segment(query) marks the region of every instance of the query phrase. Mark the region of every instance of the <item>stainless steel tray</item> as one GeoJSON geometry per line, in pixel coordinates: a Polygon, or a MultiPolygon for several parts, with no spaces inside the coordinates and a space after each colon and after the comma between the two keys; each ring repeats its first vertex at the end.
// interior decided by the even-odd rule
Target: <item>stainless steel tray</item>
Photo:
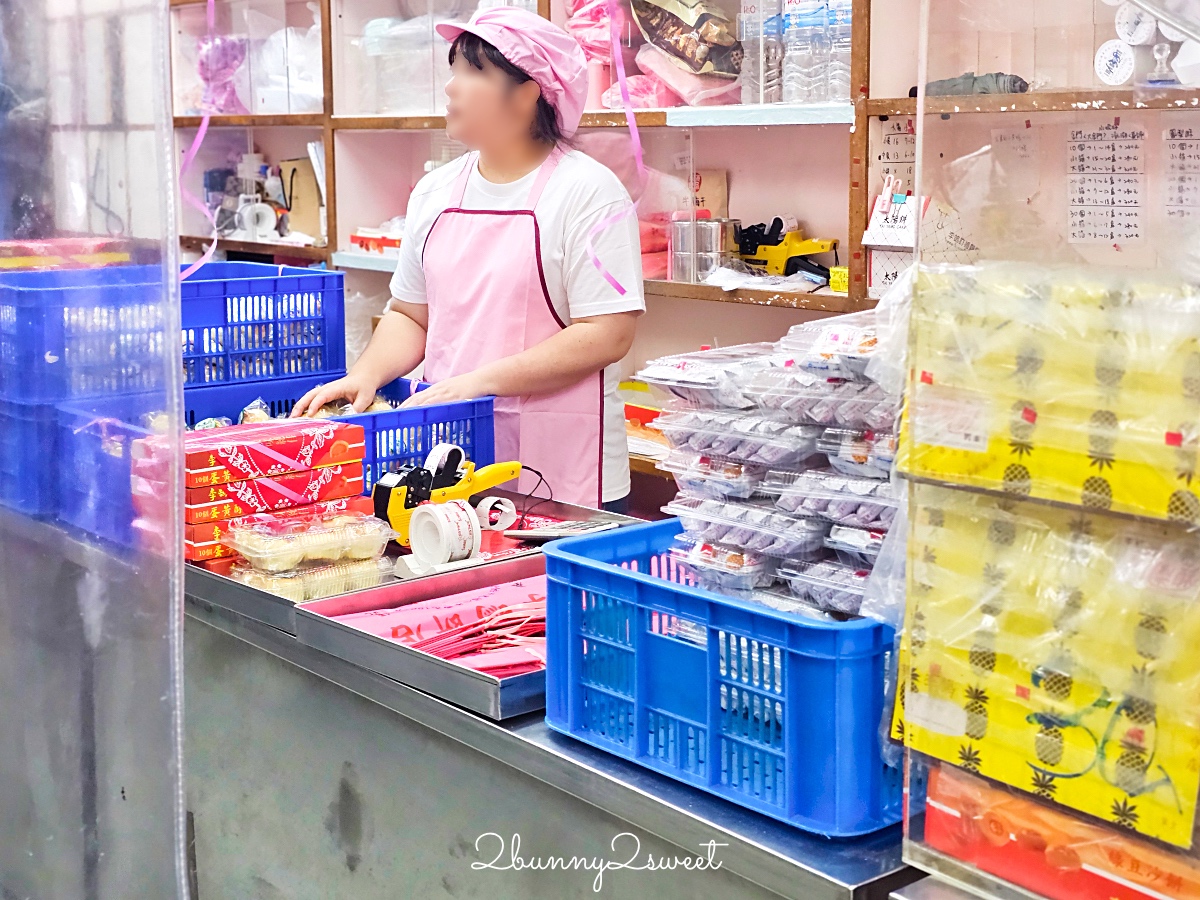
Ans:
{"type": "Polygon", "coordinates": [[[398,582],[356,593],[306,603],[295,608],[296,634],[299,642],[495,720],[502,720],[545,707],[545,671],[502,679],[498,679],[338,622],[328,617],[395,607],[539,575],[545,572],[545,557],[538,553],[414,580],[398,582]]]}
{"type": "Polygon", "coordinates": [[[296,634],[295,605],[284,598],[253,588],[234,580],[191,565],[185,565],[185,595],[190,598],[234,611],[246,617],[266,624],[292,635],[296,634]]]}

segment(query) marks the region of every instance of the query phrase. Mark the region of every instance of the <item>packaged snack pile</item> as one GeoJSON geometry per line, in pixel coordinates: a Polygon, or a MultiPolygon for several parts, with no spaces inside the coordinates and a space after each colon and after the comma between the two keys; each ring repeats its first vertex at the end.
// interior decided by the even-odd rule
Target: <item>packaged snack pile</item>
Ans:
{"type": "MultiPolygon", "coordinates": [[[[336,421],[276,420],[189,432],[183,435],[184,483],[185,558],[194,562],[212,562],[236,556],[236,551],[222,540],[228,534],[230,520],[267,512],[317,519],[329,515],[369,515],[373,510],[363,494],[364,431],[361,426],[336,421]]],[[[166,531],[161,526],[172,513],[170,499],[171,456],[177,439],[156,435],[134,441],[131,453],[131,492],[138,519],[134,529],[148,541],[166,531]]]]}
{"type": "Polygon", "coordinates": [[[293,603],[302,603],[377,586],[392,579],[394,564],[390,559],[381,558],[350,562],[342,562],[297,569],[282,573],[263,572],[244,562],[233,563],[229,577],[249,586],[278,596],[293,603]]]}
{"type": "Polygon", "coordinates": [[[900,469],[922,478],[1123,513],[1200,524],[1200,480],[1196,479],[1200,434],[1200,290],[1165,274],[1072,267],[1045,268],[1015,263],[926,267],[918,275],[913,301],[909,399],[900,469]]]}
{"type": "MultiPolygon", "coordinates": [[[[185,525],[185,559],[195,562],[236,558],[236,553],[223,543],[227,531],[239,523],[240,519],[232,519],[185,525]]],[[[350,514],[373,515],[373,504],[369,496],[356,496],[347,498],[327,501],[275,512],[271,516],[279,521],[289,516],[304,517],[332,517],[350,514]]]]}
{"type": "Polygon", "coordinates": [[[662,358],[649,363],[637,377],[669,393],[673,401],[654,422],[675,449],[659,467],[674,474],[681,493],[662,511],[680,518],[685,534],[673,557],[702,587],[766,603],[773,586],[786,584],[796,601],[838,615],[858,613],[867,580],[899,506],[891,481],[899,400],[866,377],[867,365],[877,344],[874,313],[869,311],[798,324],[777,344],[751,344],[662,358]]]}
{"type": "Polygon", "coordinates": [[[322,506],[287,511],[283,514],[259,514],[232,520],[220,540],[223,546],[240,557],[230,576],[249,585],[296,602],[305,602],[378,585],[391,578],[393,562],[383,557],[387,544],[397,536],[388,525],[368,511],[339,509],[322,506]]]}
{"type": "Polygon", "coordinates": [[[378,559],[396,534],[385,522],[369,513],[355,512],[316,512],[308,508],[303,514],[279,516],[270,514],[258,514],[233,520],[221,540],[226,547],[238,554],[257,570],[273,574],[290,571],[305,565],[321,562],[357,561],[378,559]]]}

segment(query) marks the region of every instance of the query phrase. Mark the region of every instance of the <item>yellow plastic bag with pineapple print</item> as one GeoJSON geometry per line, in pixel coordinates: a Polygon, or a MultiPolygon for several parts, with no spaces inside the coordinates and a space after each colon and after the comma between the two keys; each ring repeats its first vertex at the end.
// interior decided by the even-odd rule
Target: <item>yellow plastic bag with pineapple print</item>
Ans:
{"type": "Polygon", "coordinates": [[[911,749],[1177,846],[1191,847],[1200,771],[1200,536],[1173,525],[1133,520],[927,485],[913,486],[908,565],[908,609],[899,665],[904,682],[893,730],[911,749]]]}

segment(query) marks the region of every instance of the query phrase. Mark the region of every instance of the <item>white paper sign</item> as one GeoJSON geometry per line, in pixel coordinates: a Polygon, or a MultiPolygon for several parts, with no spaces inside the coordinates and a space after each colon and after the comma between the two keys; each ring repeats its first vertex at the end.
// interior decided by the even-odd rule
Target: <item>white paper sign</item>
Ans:
{"type": "Polygon", "coordinates": [[[1121,126],[1119,119],[1110,124],[1091,129],[1072,129],[1068,143],[1068,236],[1071,243],[1124,243],[1141,240],[1144,236],[1142,213],[1145,189],[1145,130],[1135,126],[1121,126]]]}
{"type": "Polygon", "coordinates": [[[1171,220],[1200,220],[1200,129],[1186,128],[1169,128],[1164,131],[1164,150],[1163,154],[1164,174],[1164,200],[1166,217],[1171,220]]]}

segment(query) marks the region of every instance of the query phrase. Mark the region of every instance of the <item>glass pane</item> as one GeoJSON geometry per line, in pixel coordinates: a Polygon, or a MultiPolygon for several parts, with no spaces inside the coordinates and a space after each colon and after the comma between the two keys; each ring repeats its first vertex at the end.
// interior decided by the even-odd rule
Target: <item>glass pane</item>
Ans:
{"type": "Polygon", "coordinates": [[[182,600],[174,455],[168,453],[160,495],[166,513],[150,522],[133,508],[130,468],[140,442],[161,431],[170,447],[181,425],[178,274],[166,74],[167,4],[137,0],[31,1],[8,5],[0,19],[0,723],[0,895],[18,897],[61,898],[183,897],[179,670],[182,600]]]}

